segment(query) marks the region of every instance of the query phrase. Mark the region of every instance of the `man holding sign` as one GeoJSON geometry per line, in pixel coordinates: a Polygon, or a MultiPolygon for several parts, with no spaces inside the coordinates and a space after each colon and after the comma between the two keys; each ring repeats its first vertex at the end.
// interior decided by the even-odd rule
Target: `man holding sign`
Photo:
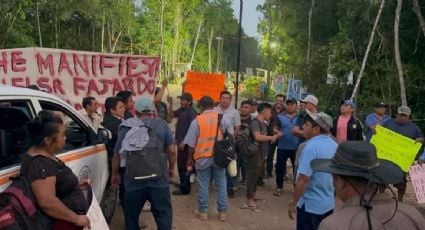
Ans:
{"type": "MultiPolygon", "coordinates": [[[[395,132],[414,140],[417,142],[422,143],[424,142],[424,137],[419,127],[409,119],[411,113],[411,109],[406,106],[398,106],[396,117],[387,121],[383,123],[383,127],[387,128],[395,132]]],[[[406,191],[406,186],[407,182],[405,176],[403,182],[394,185],[398,190],[398,200],[401,202],[406,191]]]]}

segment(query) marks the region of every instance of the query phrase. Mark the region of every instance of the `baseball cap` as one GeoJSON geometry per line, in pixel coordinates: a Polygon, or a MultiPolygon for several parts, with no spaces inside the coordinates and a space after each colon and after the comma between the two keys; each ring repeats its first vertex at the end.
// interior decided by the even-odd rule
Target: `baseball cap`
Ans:
{"type": "Polygon", "coordinates": [[[136,100],[135,105],[135,110],[140,113],[151,113],[155,111],[155,106],[151,98],[145,97],[140,97],[140,98],[136,100]]]}
{"type": "Polygon", "coordinates": [[[397,110],[398,115],[399,114],[403,114],[408,116],[411,115],[411,109],[407,106],[399,106],[397,110]]]}
{"type": "Polygon", "coordinates": [[[353,108],[355,108],[355,103],[350,99],[348,100],[341,100],[341,101],[340,105],[344,104],[349,105],[353,108]]]}
{"type": "Polygon", "coordinates": [[[193,99],[192,95],[189,93],[184,93],[180,96],[177,97],[182,100],[192,101],[193,99]]]}
{"type": "Polygon", "coordinates": [[[286,100],[285,103],[287,104],[292,103],[297,104],[297,100],[293,98],[290,98],[286,100]]]}
{"type": "Polygon", "coordinates": [[[376,108],[387,107],[389,106],[383,102],[379,102],[377,103],[376,103],[374,107],[376,108]]]}
{"type": "Polygon", "coordinates": [[[313,95],[308,95],[303,99],[302,98],[301,102],[308,103],[310,103],[316,106],[318,105],[318,99],[313,95]]]}
{"type": "Polygon", "coordinates": [[[331,116],[325,113],[321,112],[317,113],[313,113],[308,110],[306,110],[307,114],[322,128],[328,131],[333,127],[333,120],[331,116]]]}
{"type": "Polygon", "coordinates": [[[251,104],[252,105],[257,105],[258,104],[257,100],[253,98],[254,99],[248,99],[248,100],[251,104]]]}

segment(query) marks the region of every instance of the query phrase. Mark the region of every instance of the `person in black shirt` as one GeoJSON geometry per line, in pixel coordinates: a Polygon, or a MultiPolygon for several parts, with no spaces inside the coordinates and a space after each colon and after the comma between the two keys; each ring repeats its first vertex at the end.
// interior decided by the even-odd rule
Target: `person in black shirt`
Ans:
{"type": "MultiPolygon", "coordinates": [[[[250,110],[251,104],[250,100],[246,100],[241,102],[240,109],[239,108],[240,113],[241,123],[241,130],[244,129],[249,128],[251,124],[252,119],[250,110]]],[[[237,149],[238,156],[237,157],[237,178],[241,177],[241,181],[240,182],[241,184],[245,184],[246,182],[247,160],[242,154],[241,154],[239,149],[237,149]]]]}
{"type": "Polygon", "coordinates": [[[168,113],[169,117],[168,120],[172,121],[172,118],[177,118],[175,134],[176,143],[178,147],[177,163],[180,180],[180,188],[172,192],[173,195],[189,195],[191,187],[189,173],[195,170],[187,168],[188,154],[188,146],[182,143],[187,133],[191,123],[196,117],[197,113],[192,106],[193,99],[191,93],[184,93],[179,97],[181,107],[175,111],[173,111],[173,98],[168,96],[167,100],[169,103],[168,113]]]}

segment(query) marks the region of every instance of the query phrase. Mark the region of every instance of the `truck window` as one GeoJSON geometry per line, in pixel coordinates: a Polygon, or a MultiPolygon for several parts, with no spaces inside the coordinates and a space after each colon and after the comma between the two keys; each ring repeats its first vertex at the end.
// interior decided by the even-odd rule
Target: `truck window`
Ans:
{"type": "Polygon", "coordinates": [[[69,151],[77,149],[83,147],[91,145],[91,138],[92,133],[91,133],[89,128],[84,125],[72,112],[61,106],[50,102],[44,101],[40,101],[41,108],[44,110],[49,110],[58,112],[62,113],[64,122],[66,127],[66,138],[65,145],[63,149],[60,153],[69,151]]]}
{"type": "Polygon", "coordinates": [[[24,154],[31,144],[27,136],[27,131],[24,125],[34,117],[33,109],[29,100],[0,100],[0,169],[14,166],[18,164],[20,160],[20,154],[24,154]]]}

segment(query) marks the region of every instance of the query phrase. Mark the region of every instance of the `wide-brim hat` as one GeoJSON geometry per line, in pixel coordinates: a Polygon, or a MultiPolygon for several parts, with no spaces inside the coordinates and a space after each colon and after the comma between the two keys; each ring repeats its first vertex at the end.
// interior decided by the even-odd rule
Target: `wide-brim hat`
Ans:
{"type": "Polygon", "coordinates": [[[404,174],[400,167],[390,161],[378,159],[376,153],[376,148],[370,143],[362,141],[347,141],[340,144],[337,149],[335,155],[332,159],[316,159],[312,160],[311,165],[312,169],[316,171],[325,172],[337,175],[352,176],[361,177],[378,184],[396,184],[402,182],[404,178],[404,174]]]}

